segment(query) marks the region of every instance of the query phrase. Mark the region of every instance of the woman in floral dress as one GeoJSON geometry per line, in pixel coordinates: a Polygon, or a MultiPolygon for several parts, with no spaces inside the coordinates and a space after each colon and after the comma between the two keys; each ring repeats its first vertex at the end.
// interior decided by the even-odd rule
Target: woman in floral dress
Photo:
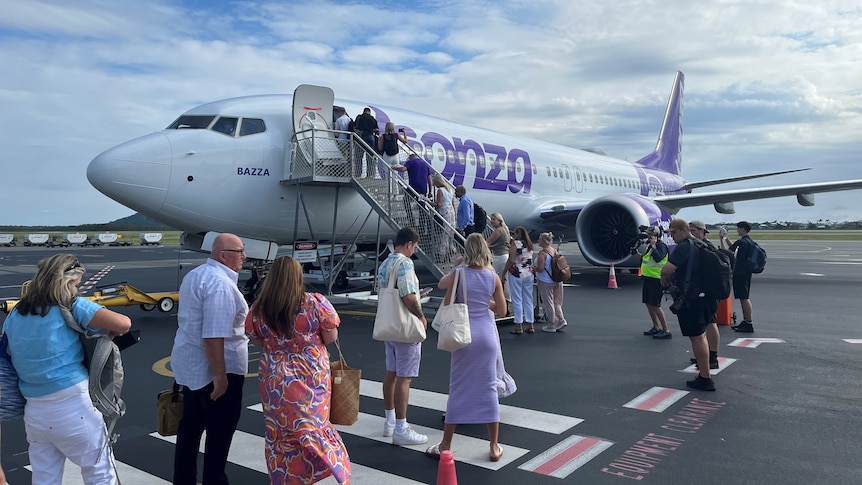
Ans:
{"type": "Polygon", "coordinates": [[[325,345],[336,340],[340,318],[331,304],[322,294],[304,292],[302,269],[297,261],[287,256],[276,259],[264,282],[261,293],[249,312],[246,322],[246,333],[253,342],[263,348],[259,366],[259,384],[265,422],[267,467],[272,484],[312,484],[332,475],[342,484],[349,483],[351,471],[349,456],[341,437],[329,421],[331,390],[329,355],[325,345]]]}

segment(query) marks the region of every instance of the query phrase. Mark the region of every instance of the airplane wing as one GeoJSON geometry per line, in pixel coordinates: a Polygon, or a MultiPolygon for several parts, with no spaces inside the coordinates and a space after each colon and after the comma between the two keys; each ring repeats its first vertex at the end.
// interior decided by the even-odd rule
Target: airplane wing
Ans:
{"type": "Polygon", "coordinates": [[[862,179],[829,182],[743,189],[661,196],[656,197],[652,200],[672,214],[683,208],[713,204],[719,213],[733,213],[732,202],[795,195],[800,205],[807,206],[813,206],[815,201],[812,194],[817,193],[848,190],[862,188],[862,179]]]}

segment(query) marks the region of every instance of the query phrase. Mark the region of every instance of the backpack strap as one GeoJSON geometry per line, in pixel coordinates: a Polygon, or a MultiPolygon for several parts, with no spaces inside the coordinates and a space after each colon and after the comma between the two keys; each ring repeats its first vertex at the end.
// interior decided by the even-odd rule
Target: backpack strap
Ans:
{"type": "MultiPolygon", "coordinates": [[[[544,270],[545,268],[545,272],[547,272],[549,277],[553,280],[553,276],[550,270],[550,265],[546,264],[544,270]]],[[[541,252],[543,252],[547,254],[550,258],[550,264],[553,264],[553,255],[551,255],[548,251],[543,249],[541,252]]]]}

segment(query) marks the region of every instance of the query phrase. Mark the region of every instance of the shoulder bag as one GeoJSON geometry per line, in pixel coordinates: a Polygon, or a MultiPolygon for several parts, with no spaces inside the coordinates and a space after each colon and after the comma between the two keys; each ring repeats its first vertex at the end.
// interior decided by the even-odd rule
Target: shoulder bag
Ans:
{"type": "Polygon", "coordinates": [[[378,293],[378,303],[372,336],[374,340],[383,341],[409,343],[423,342],[426,338],[426,329],[421,319],[409,311],[402,301],[399,291],[396,287],[397,273],[400,265],[404,263],[404,258],[395,264],[389,275],[387,288],[381,288],[378,293]]]}
{"type": "Polygon", "coordinates": [[[353,425],[358,419],[359,414],[361,370],[351,368],[347,365],[341,350],[339,341],[337,338],[335,342],[340,360],[330,362],[331,378],[331,392],[330,423],[340,425],[353,425]]]}
{"type": "Polygon", "coordinates": [[[443,303],[437,312],[432,323],[432,328],[438,331],[437,349],[446,351],[453,352],[468,345],[472,342],[468,307],[466,303],[466,285],[462,285],[462,303],[455,303],[459,282],[463,276],[463,270],[455,269],[451,291],[446,294],[450,297],[448,303],[444,297],[443,303]]]}

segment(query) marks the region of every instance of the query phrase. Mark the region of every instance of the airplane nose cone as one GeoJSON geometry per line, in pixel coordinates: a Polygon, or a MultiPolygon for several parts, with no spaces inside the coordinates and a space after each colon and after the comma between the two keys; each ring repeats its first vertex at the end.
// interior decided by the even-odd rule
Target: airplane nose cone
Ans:
{"type": "Polygon", "coordinates": [[[172,153],[170,142],[163,133],[154,133],[124,143],[108,150],[99,155],[90,162],[87,169],[87,177],[92,186],[110,198],[130,208],[148,215],[154,215],[161,207],[165,200],[170,180],[172,153]]]}

